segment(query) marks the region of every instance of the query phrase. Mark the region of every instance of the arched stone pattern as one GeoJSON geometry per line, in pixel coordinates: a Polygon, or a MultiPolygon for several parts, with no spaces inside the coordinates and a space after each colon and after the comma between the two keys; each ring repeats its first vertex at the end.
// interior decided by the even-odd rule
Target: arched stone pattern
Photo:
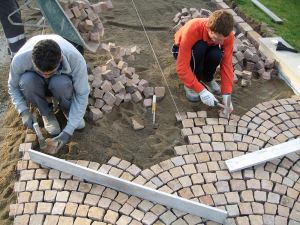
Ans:
{"type": "MultiPolygon", "coordinates": [[[[227,210],[229,215],[227,221],[229,225],[289,224],[291,225],[300,224],[300,159],[300,153],[289,154],[281,159],[273,160],[264,164],[229,174],[225,164],[225,160],[299,137],[300,133],[300,110],[299,99],[294,98],[275,100],[259,104],[241,117],[233,116],[228,120],[221,118],[208,118],[205,111],[182,113],[176,116],[182,127],[181,133],[188,143],[174,148],[176,156],[143,170],[127,161],[113,157],[105,164],[99,165],[98,163],[78,160],[75,163],[143,185],[192,200],[227,210]]],[[[18,168],[20,172],[20,179],[15,186],[15,190],[18,194],[17,204],[11,205],[10,216],[15,216],[15,223],[29,221],[25,224],[114,224],[172,224],[176,225],[193,224],[206,224],[211,225],[216,223],[172,209],[98,185],[85,182],[79,179],[52,169],[45,169],[30,161],[20,161],[18,168]]]]}

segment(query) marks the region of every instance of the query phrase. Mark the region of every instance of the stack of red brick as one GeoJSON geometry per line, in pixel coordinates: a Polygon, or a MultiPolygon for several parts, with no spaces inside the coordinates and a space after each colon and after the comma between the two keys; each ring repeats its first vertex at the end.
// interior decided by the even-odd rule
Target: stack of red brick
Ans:
{"type": "Polygon", "coordinates": [[[113,6],[110,0],[103,2],[99,2],[95,4],[91,5],[88,1],[82,0],[77,0],[73,1],[69,0],[58,0],[65,13],[79,32],[84,41],[90,41],[100,43],[101,38],[104,34],[104,28],[102,23],[98,15],[100,13],[109,10],[113,8],[113,6]]]}
{"type": "MultiPolygon", "coordinates": [[[[233,57],[232,61],[234,68],[235,82],[239,83],[243,87],[250,85],[253,77],[258,78],[260,77],[266,80],[270,80],[272,75],[276,75],[277,71],[274,66],[275,64],[274,60],[267,59],[264,55],[259,52],[255,47],[246,37],[243,33],[237,33],[235,29],[235,39],[233,53],[233,57]]],[[[173,20],[176,24],[173,29],[176,31],[182,27],[185,23],[191,19],[196,18],[205,18],[209,16],[212,12],[208,10],[204,9],[198,10],[194,8],[186,9],[188,8],[183,8],[180,12],[176,14],[173,20]]],[[[217,74],[220,72],[218,67],[217,74]]]]}
{"type": "Polygon", "coordinates": [[[89,81],[91,89],[89,100],[89,115],[92,120],[95,121],[103,117],[103,113],[110,113],[114,106],[118,106],[123,102],[132,102],[136,103],[143,101],[144,107],[150,107],[152,104],[152,97],[155,93],[159,102],[165,95],[165,87],[151,87],[148,81],[140,78],[138,74],[135,73],[135,68],[128,66],[128,62],[123,61],[127,58],[132,59],[135,53],[139,53],[140,49],[135,46],[131,48],[123,48],[112,43],[108,44],[101,44],[102,48],[110,53],[112,57],[104,66],[98,66],[91,69],[91,74],[89,74],[89,81]]]}

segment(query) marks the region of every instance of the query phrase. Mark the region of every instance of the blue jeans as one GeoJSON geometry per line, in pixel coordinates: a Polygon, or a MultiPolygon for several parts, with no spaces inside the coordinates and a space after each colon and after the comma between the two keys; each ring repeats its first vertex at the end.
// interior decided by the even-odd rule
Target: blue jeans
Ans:
{"type": "Polygon", "coordinates": [[[38,108],[42,116],[47,116],[51,110],[51,108],[46,98],[47,97],[52,96],[58,100],[60,108],[65,112],[68,112],[70,108],[73,92],[73,87],[71,78],[67,75],[63,74],[56,74],[47,79],[43,78],[35,72],[29,71],[22,74],[20,78],[19,85],[22,93],[26,100],[31,103],[38,108]]]}
{"type": "MultiPolygon", "coordinates": [[[[193,72],[196,76],[199,82],[200,81],[209,82],[213,80],[215,72],[217,67],[220,63],[224,54],[218,45],[214,46],[208,46],[204,41],[200,40],[200,41],[196,42],[192,48],[192,54],[190,64],[190,66],[193,72]]],[[[172,49],[172,53],[175,59],[177,60],[178,53],[179,49],[180,48],[174,45],[173,45],[172,49]]]]}

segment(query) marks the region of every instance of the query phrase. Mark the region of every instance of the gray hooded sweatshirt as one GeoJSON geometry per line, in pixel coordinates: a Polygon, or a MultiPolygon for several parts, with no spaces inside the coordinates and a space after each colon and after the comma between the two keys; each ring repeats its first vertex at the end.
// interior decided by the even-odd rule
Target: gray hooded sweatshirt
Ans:
{"type": "Polygon", "coordinates": [[[67,124],[63,131],[67,132],[68,134],[72,135],[75,129],[77,128],[85,113],[88,102],[88,97],[90,90],[88,82],[87,66],[83,57],[73,45],[59,35],[52,34],[50,35],[41,35],[35,36],[28,40],[22,48],[15,55],[11,63],[8,82],[8,91],[19,114],[28,108],[25,100],[19,85],[20,76],[27,71],[35,71],[32,62],[32,51],[35,44],[41,40],[48,39],[54,40],[61,48],[63,58],[62,61],[62,69],[57,73],[69,75],[72,80],[73,88],[73,93],[69,115],[67,124]]]}

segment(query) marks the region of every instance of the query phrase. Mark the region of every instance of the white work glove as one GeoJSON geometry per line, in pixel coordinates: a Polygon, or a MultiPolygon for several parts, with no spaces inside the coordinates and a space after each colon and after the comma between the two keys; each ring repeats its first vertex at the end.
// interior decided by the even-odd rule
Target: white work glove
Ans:
{"type": "Polygon", "coordinates": [[[209,106],[215,106],[218,101],[213,94],[206,89],[202,90],[199,94],[201,101],[205,104],[209,106]]]}

